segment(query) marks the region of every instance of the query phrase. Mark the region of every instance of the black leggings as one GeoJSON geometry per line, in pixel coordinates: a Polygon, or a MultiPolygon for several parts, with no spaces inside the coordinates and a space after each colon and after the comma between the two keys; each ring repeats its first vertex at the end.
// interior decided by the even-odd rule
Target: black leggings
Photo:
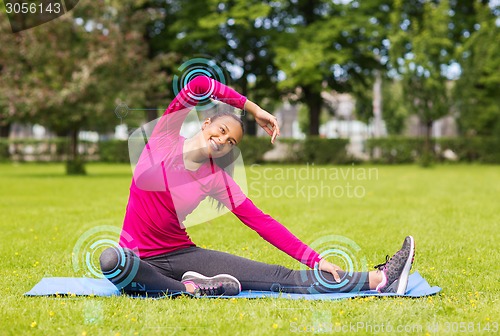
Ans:
{"type": "Polygon", "coordinates": [[[293,270],[277,265],[271,265],[222,252],[195,247],[184,248],[167,254],[141,259],[131,250],[118,247],[112,247],[103,251],[100,257],[100,262],[103,273],[117,288],[128,294],[153,296],[164,295],[173,295],[187,292],[184,285],[180,281],[183,274],[188,271],[194,271],[210,277],[219,274],[230,274],[239,280],[243,290],[271,291],[293,293],[355,292],[369,289],[368,272],[354,272],[350,274],[339,271],[341,283],[336,283],[330,273],[316,270],[293,270]]]}

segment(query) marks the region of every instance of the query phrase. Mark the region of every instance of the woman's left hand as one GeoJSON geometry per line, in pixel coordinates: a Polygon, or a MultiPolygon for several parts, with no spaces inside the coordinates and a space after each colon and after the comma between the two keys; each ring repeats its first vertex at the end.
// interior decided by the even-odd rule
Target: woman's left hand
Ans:
{"type": "Polygon", "coordinates": [[[256,121],[271,137],[271,141],[274,145],[275,138],[280,135],[280,131],[278,123],[276,117],[261,108],[259,108],[254,115],[254,117],[256,121]]]}
{"type": "Polygon", "coordinates": [[[332,274],[336,282],[339,283],[340,281],[340,277],[337,272],[338,271],[342,271],[342,269],[338,266],[329,262],[324,259],[321,259],[319,265],[318,269],[322,271],[328,272],[332,274]]]}
{"type": "Polygon", "coordinates": [[[256,104],[249,100],[247,100],[244,105],[244,109],[254,116],[256,121],[266,132],[271,137],[271,141],[274,145],[275,138],[280,135],[280,131],[278,123],[277,118],[268,112],[261,108],[256,104]]]}

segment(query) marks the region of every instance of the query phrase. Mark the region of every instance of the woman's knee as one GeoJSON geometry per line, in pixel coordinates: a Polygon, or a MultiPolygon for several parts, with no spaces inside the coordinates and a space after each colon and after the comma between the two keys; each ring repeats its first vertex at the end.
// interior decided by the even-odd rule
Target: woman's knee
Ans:
{"type": "Polygon", "coordinates": [[[121,261],[123,254],[123,253],[120,247],[109,247],[102,252],[99,259],[102,272],[105,274],[110,272],[114,270],[122,261],[121,261]]]}

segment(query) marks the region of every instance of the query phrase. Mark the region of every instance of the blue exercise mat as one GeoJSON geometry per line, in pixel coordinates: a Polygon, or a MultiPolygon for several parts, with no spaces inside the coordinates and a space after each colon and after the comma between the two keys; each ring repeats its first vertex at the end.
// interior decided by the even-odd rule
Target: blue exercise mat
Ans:
{"type": "MultiPolygon", "coordinates": [[[[53,277],[49,278],[44,278],[29,291],[24,295],[29,296],[50,296],[59,295],[96,296],[112,296],[121,295],[118,289],[106,279],[81,278],[61,277],[53,277]]],[[[294,294],[264,291],[243,291],[237,296],[217,296],[223,298],[264,298],[268,297],[275,298],[300,299],[315,300],[333,300],[363,296],[400,296],[395,294],[382,294],[376,291],[370,290],[351,293],[302,294],[294,294]]],[[[410,275],[407,290],[404,297],[419,297],[433,295],[441,291],[441,288],[436,286],[432,287],[422,278],[417,271],[410,275]]]]}

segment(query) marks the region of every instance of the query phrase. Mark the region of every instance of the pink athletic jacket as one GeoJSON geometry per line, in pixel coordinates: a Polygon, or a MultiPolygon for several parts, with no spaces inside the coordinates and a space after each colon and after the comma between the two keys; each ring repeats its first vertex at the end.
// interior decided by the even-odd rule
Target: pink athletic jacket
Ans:
{"type": "Polygon", "coordinates": [[[212,98],[229,104],[242,110],[247,98],[230,88],[208,77],[198,76],[188,83],[173,100],[156,126],[143,151],[135,168],[120,241],[121,246],[136,250],[141,258],[159,255],[195,245],[191,240],[182,224],[186,217],[208,196],[212,197],[221,202],[245,224],[256,232],[268,242],[297,260],[312,268],[320,261],[320,255],[302,242],[281,224],[260,210],[245,195],[229,174],[210,160],[206,162],[196,171],[191,171],[185,168],[183,158],[183,147],[185,138],[179,135],[179,130],[190,109],[201,99],[212,98]]]}

